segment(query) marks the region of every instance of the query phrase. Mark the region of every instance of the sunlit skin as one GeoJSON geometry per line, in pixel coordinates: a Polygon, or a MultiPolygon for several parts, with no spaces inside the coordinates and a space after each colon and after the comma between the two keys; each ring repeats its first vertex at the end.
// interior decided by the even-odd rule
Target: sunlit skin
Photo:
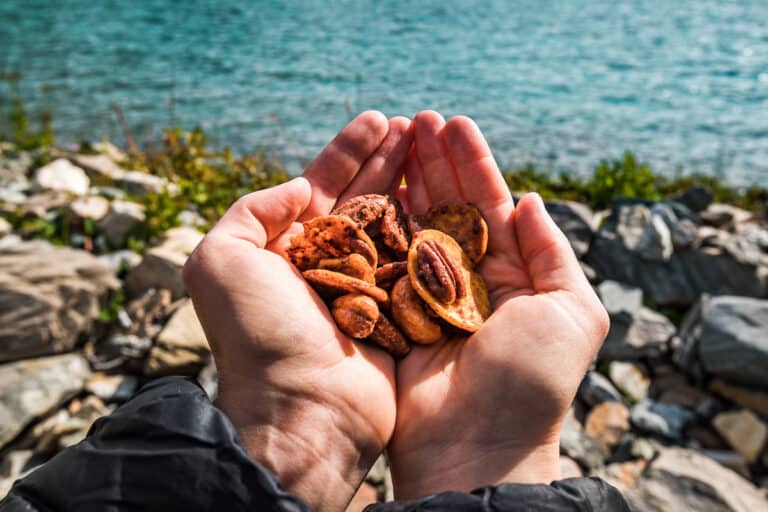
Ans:
{"type": "Polygon", "coordinates": [[[525,196],[516,209],[483,137],[472,120],[458,116],[447,123],[435,112],[423,112],[411,123],[405,117],[388,120],[378,112],[365,112],[351,122],[297,180],[240,198],[207,236],[185,266],[185,281],[219,367],[220,397],[217,403],[231,418],[251,456],[275,472],[283,485],[317,510],[342,510],[376,457],[388,446],[398,499],[445,490],[466,490],[503,481],[546,482],[558,477],[557,445],[560,423],[583,374],[605,335],[608,320],[561,232],[553,224],[536,196],[525,196]],[[474,336],[417,348],[397,365],[385,352],[353,341],[339,332],[323,302],[279,253],[301,228],[300,221],[328,213],[338,202],[363,193],[395,193],[410,211],[421,212],[440,200],[466,200],[480,207],[490,226],[489,251],[479,269],[488,283],[496,312],[474,336]],[[407,186],[399,186],[404,172],[407,186]]]}

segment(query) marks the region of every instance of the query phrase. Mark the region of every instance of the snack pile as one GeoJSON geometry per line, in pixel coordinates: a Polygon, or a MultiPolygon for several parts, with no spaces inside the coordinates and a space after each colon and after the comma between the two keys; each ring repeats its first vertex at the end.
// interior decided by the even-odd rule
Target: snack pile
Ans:
{"type": "Polygon", "coordinates": [[[488,227],[479,210],[470,204],[444,203],[431,208],[423,215],[406,215],[398,200],[385,195],[369,194],[352,198],[337,206],[330,215],[318,217],[304,223],[304,232],[293,237],[286,253],[286,258],[301,271],[304,278],[328,304],[339,329],[352,338],[371,341],[398,357],[407,355],[413,343],[428,344],[437,342],[452,331],[475,332],[492,313],[484,279],[474,269],[484,256],[488,241],[488,227]]]}

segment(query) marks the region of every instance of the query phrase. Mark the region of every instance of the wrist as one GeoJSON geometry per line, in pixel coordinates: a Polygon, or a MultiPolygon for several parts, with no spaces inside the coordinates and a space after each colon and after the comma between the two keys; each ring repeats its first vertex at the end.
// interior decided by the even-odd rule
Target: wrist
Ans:
{"type": "Polygon", "coordinates": [[[556,441],[525,448],[513,447],[466,446],[459,444],[446,446],[434,451],[415,451],[404,457],[391,457],[394,488],[397,499],[411,499],[422,496],[448,491],[468,492],[476,488],[504,483],[547,484],[561,478],[559,460],[559,443],[556,441]]]}
{"type": "Polygon", "coordinates": [[[343,510],[356,491],[357,487],[383,448],[383,444],[363,440],[372,438],[366,432],[366,426],[348,418],[347,412],[339,410],[340,404],[329,404],[320,397],[251,380],[247,386],[227,386],[222,389],[217,404],[230,418],[251,458],[275,474],[283,488],[298,496],[314,510],[343,510]]]}

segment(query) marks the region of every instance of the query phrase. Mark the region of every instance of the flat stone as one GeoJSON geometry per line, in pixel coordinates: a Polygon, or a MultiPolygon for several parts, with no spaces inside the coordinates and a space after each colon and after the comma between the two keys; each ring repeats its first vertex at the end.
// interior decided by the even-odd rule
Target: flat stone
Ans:
{"type": "Polygon", "coordinates": [[[613,385],[608,378],[597,372],[593,371],[589,371],[583,379],[578,391],[578,395],[588,406],[595,406],[601,403],[609,401],[621,402],[623,400],[621,394],[613,385]]]}
{"type": "Polygon", "coordinates": [[[687,423],[693,419],[695,415],[692,411],[676,405],[657,402],[650,400],[643,400],[632,407],[630,414],[632,424],[639,429],[645,432],[656,434],[669,439],[676,440],[682,439],[683,435],[683,430],[687,423]]]}
{"type": "Polygon", "coordinates": [[[158,337],[155,344],[150,352],[149,359],[145,368],[145,374],[153,376],[178,373],[190,373],[195,374],[208,362],[210,350],[203,330],[196,315],[191,300],[187,300],[173,315],[158,337]]]}
{"type": "Polygon", "coordinates": [[[753,512],[766,509],[768,502],[763,494],[751,483],[736,473],[724,467],[713,460],[692,450],[680,448],[667,448],[662,450],[657,458],[653,461],[638,480],[636,486],[624,492],[632,511],[643,512],[692,511],[703,512],[753,512]]]}
{"type": "Polygon", "coordinates": [[[573,478],[580,478],[584,476],[584,474],[581,468],[577,462],[571,458],[563,455],[561,455],[559,460],[560,464],[561,475],[562,479],[573,478]]]}
{"type": "Polygon", "coordinates": [[[71,157],[73,163],[83,168],[90,177],[95,180],[102,183],[110,183],[116,179],[118,179],[124,175],[126,171],[121,167],[111,158],[105,154],[88,155],[84,154],[76,154],[71,157]]]}
{"type": "Polygon", "coordinates": [[[639,288],[615,281],[609,280],[605,280],[596,287],[596,290],[600,299],[609,314],[618,314],[624,312],[633,315],[641,309],[643,298],[643,292],[639,288]]]}
{"type": "Polygon", "coordinates": [[[608,334],[597,359],[612,361],[616,360],[629,361],[645,358],[656,358],[667,352],[669,341],[676,332],[675,326],[667,317],[649,308],[642,306],[631,315],[623,311],[610,314],[611,325],[608,334]]]}
{"type": "Polygon", "coordinates": [[[602,442],[610,447],[615,446],[619,443],[623,435],[630,430],[629,411],[627,407],[621,402],[605,402],[593,408],[588,414],[585,425],[585,430],[586,434],[602,442]]]}
{"type": "Polygon", "coordinates": [[[731,384],[721,379],[714,379],[709,385],[710,391],[716,393],[741,406],[764,416],[768,417],[768,393],[731,384]]]}
{"type": "Polygon", "coordinates": [[[561,433],[560,442],[560,447],[561,453],[567,455],[577,461],[583,466],[587,468],[594,469],[602,467],[610,452],[605,444],[591,437],[585,433],[582,426],[574,416],[573,410],[571,410],[565,419],[561,433]]]}
{"type": "Polygon", "coordinates": [[[734,451],[724,450],[698,450],[698,452],[714,460],[723,466],[734,471],[747,479],[751,478],[751,476],[747,461],[738,453],[734,451]]]}
{"type": "Polygon", "coordinates": [[[125,246],[128,237],[131,231],[146,220],[146,216],[144,206],[133,202],[116,200],[111,203],[109,212],[99,223],[100,230],[104,233],[107,240],[112,247],[121,248],[125,246]]]}
{"type": "Polygon", "coordinates": [[[90,181],[83,169],[74,165],[68,159],[60,158],[38,169],[35,174],[34,182],[37,188],[41,190],[52,190],[65,192],[80,196],[85,195],[88,191],[90,181]]]}
{"type": "Polygon", "coordinates": [[[77,199],[70,203],[69,208],[72,213],[81,219],[89,219],[97,222],[106,216],[110,209],[110,204],[108,200],[99,196],[85,196],[77,199]]]}
{"type": "Polygon", "coordinates": [[[76,353],[45,358],[21,361],[0,366],[0,448],[13,439],[28,425],[37,418],[43,416],[81,391],[90,372],[87,361],[76,353]]]}
{"type": "Polygon", "coordinates": [[[126,401],[134,395],[138,388],[139,383],[137,377],[133,375],[118,374],[114,375],[99,372],[91,375],[85,385],[85,390],[102,400],[107,402],[111,402],[115,401],[120,402],[126,401]]]}
{"type": "Polygon", "coordinates": [[[759,459],[768,438],[768,427],[751,411],[744,409],[735,411],[721,413],[715,417],[712,423],[717,432],[730,444],[733,449],[744,457],[748,462],[753,463],[759,459]]]}
{"type": "Polygon", "coordinates": [[[609,364],[609,375],[611,380],[617,388],[631,399],[635,401],[639,401],[644,399],[648,396],[648,392],[650,385],[650,381],[645,371],[640,366],[630,363],[614,361],[609,364]]]}
{"type": "Polygon", "coordinates": [[[82,335],[90,330],[110,292],[119,286],[119,282],[111,270],[88,252],[72,249],[55,247],[43,240],[18,243],[0,248],[0,362],[22,358],[70,351],[82,335]]]}

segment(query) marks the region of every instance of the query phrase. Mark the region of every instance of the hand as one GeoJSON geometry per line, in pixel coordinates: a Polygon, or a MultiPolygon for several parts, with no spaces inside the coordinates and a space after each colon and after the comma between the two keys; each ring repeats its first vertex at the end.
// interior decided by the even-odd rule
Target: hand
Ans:
{"type": "Polygon", "coordinates": [[[468,118],[456,116],[447,123],[435,112],[423,112],[414,119],[415,147],[407,161],[405,175],[407,186],[397,192],[409,211],[420,213],[435,203],[446,200],[471,202],[480,208],[489,225],[488,251],[478,270],[487,282],[494,313],[476,334],[416,348],[397,365],[397,421],[393,438],[388,448],[397,498],[404,499],[446,490],[465,491],[502,482],[547,483],[559,477],[559,435],[562,422],[582,378],[607,333],[608,316],[587,281],[565,236],[552,221],[538,195],[525,195],[516,207],[479,128],[468,118]]]}
{"type": "Polygon", "coordinates": [[[299,177],[279,186],[247,195],[236,202],[195,250],[184,268],[185,282],[213,352],[220,378],[218,406],[230,417],[252,458],[272,470],[285,488],[302,498],[315,510],[342,510],[391,436],[395,420],[394,364],[390,356],[381,350],[360,344],[340,333],[326,307],[293,266],[274,252],[286,247],[289,235],[302,231],[298,221],[329,213],[339,198],[369,192],[390,193],[400,181],[399,171],[413,139],[407,118],[387,119],[378,112],[365,112],[352,121],[299,177]]]}

